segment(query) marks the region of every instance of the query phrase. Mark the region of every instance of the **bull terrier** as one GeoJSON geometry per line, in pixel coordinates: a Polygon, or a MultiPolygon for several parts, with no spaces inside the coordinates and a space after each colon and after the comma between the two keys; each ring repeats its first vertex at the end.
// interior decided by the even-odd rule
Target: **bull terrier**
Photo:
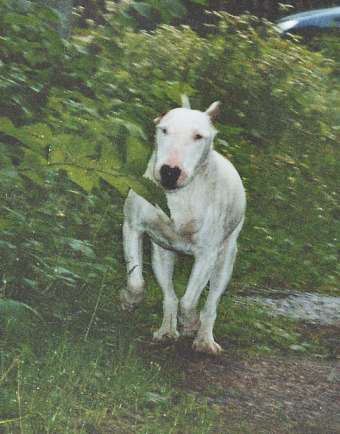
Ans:
{"type": "Polygon", "coordinates": [[[150,159],[144,176],[163,187],[170,212],[170,218],[158,207],[151,204],[132,190],[128,194],[124,207],[123,239],[125,260],[127,265],[127,286],[120,294],[122,309],[132,309],[143,300],[145,284],[142,273],[142,244],[144,232],[151,238],[152,248],[152,268],[164,296],[163,307],[163,319],[160,329],[153,334],[154,340],[177,339],[179,335],[177,327],[178,303],[180,306],[179,319],[181,335],[194,335],[193,348],[198,351],[213,354],[221,353],[222,347],[214,341],[213,329],[217,313],[217,305],[230,280],[237,251],[237,240],[244,221],[246,202],[245,192],[239,175],[232,163],[213,149],[213,141],[217,131],[212,124],[218,114],[220,103],[215,101],[205,112],[191,109],[187,97],[182,97],[183,107],[175,108],[155,119],[156,129],[155,149],[150,159]],[[194,263],[185,293],[179,303],[173,286],[173,275],[175,259],[178,252],[193,255],[194,263]],[[209,291],[205,305],[198,316],[197,307],[200,296],[209,281],[209,291]]]}

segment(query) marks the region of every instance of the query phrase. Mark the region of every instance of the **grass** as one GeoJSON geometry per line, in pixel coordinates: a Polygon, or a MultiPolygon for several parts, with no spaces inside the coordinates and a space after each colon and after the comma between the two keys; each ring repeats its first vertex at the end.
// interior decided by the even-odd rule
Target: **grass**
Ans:
{"type": "Polygon", "coordinates": [[[37,342],[34,350],[27,344],[3,357],[1,374],[2,384],[2,422],[5,433],[70,433],[109,432],[178,432],[194,423],[193,432],[207,432],[211,423],[206,403],[196,403],[193,396],[184,394],[180,395],[171,387],[174,373],[163,372],[158,363],[146,362],[139,356],[132,342],[125,339],[121,341],[112,333],[105,336],[91,338],[86,341],[65,332],[51,337],[46,336],[42,342],[44,349],[39,351],[37,342]]]}
{"type": "MultiPolygon", "coordinates": [[[[86,310],[67,315],[64,319],[43,325],[35,315],[31,322],[25,321],[26,333],[19,333],[12,327],[4,337],[0,363],[0,431],[6,434],[79,433],[182,433],[186,432],[195,433],[221,432],[219,409],[202,398],[198,399],[194,391],[182,387],[183,375],[177,349],[172,346],[154,347],[151,343],[151,332],[159,326],[161,321],[161,304],[160,291],[152,281],[145,304],[133,314],[125,314],[118,309],[116,296],[113,301],[110,289],[105,287],[100,302],[93,297],[92,311],[86,310]]],[[[327,355],[326,350],[313,340],[306,341],[298,331],[296,323],[287,319],[273,318],[260,307],[233,296],[223,298],[216,326],[216,338],[230,351],[243,357],[261,353],[302,353],[327,355]]],[[[186,347],[186,354],[190,354],[190,343],[185,341],[182,346],[186,347]]],[[[184,275],[178,277],[179,287],[183,286],[184,275]]],[[[240,433],[247,432],[246,422],[240,429],[240,433]]]]}

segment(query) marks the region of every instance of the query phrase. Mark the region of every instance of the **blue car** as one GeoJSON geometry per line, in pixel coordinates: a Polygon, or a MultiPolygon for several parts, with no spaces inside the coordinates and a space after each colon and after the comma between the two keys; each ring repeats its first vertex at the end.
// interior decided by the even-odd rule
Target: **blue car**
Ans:
{"type": "Polygon", "coordinates": [[[320,33],[334,31],[340,32],[340,7],[331,7],[333,8],[328,8],[308,11],[287,16],[277,21],[276,25],[281,33],[284,35],[289,33],[294,34],[298,34],[303,36],[307,36],[310,34],[320,33]]]}

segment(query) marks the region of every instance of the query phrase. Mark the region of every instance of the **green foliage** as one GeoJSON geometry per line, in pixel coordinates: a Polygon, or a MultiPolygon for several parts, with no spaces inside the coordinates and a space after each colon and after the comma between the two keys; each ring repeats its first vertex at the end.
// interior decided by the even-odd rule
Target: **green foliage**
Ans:
{"type": "MultiPolygon", "coordinates": [[[[145,146],[145,136],[142,129],[135,122],[106,113],[106,120],[101,122],[100,107],[91,91],[89,81],[97,66],[93,59],[91,50],[76,44],[66,44],[51,27],[56,18],[55,14],[47,8],[36,7],[28,14],[17,12],[6,3],[2,2],[1,24],[4,36],[0,54],[1,62],[1,112],[5,117],[0,120],[0,132],[8,136],[6,141],[11,148],[16,147],[14,154],[21,156],[17,170],[33,180],[42,184],[43,177],[37,174],[50,168],[64,169],[72,180],[86,191],[91,191],[103,179],[125,195],[131,186],[152,200],[162,202],[162,194],[156,187],[137,179],[135,175],[141,175],[149,152],[145,146]],[[21,128],[14,127],[13,122],[16,126],[24,124],[21,128]],[[36,123],[39,117],[43,122],[36,123]]],[[[5,153],[10,156],[12,151],[8,149],[5,153]]]]}
{"type": "Polygon", "coordinates": [[[312,50],[320,51],[325,57],[332,60],[331,68],[333,69],[332,75],[334,76],[335,80],[339,78],[340,70],[339,45],[339,31],[334,31],[327,34],[315,35],[311,40],[308,45],[312,50]]]}
{"type": "Polygon", "coordinates": [[[8,345],[12,342],[18,343],[22,340],[30,340],[34,328],[43,320],[39,313],[36,310],[24,303],[9,299],[0,298],[0,328],[1,332],[0,336],[6,343],[8,345]]]}
{"type": "Polygon", "coordinates": [[[313,53],[296,43],[280,39],[273,28],[253,17],[235,17],[217,13],[219,24],[208,38],[202,38],[188,28],[161,27],[152,33],[126,31],[118,19],[82,38],[77,37],[66,43],[52,30],[55,17],[47,8],[25,16],[2,0],[1,91],[1,110],[0,129],[2,205],[0,211],[2,274],[5,296],[28,300],[43,293],[51,297],[71,291],[76,304],[82,288],[90,288],[96,280],[103,278],[108,267],[115,273],[122,275],[120,233],[122,198],[132,188],[153,203],[162,203],[163,197],[156,185],[141,177],[152,149],[154,116],[179,104],[181,93],[189,94],[193,107],[204,109],[217,98],[223,102],[216,147],[233,161],[241,172],[248,191],[247,225],[241,240],[241,252],[234,282],[239,286],[261,285],[285,287],[334,289],[338,278],[336,233],[339,222],[335,180],[338,172],[338,91],[328,89],[328,75],[333,80],[332,64],[317,53],[313,53]]]}
{"type": "Polygon", "coordinates": [[[170,1],[168,0],[149,0],[147,1],[132,1],[129,6],[133,9],[139,14],[144,17],[153,18],[158,15],[161,22],[166,23],[170,23],[176,18],[182,17],[186,14],[186,9],[183,1],[179,0],[170,1]]]}
{"type": "Polygon", "coordinates": [[[32,6],[31,13],[26,14],[23,10],[5,0],[1,0],[0,5],[1,14],[0,19],[1,38],[0,51],[0,86],[1,104],[0,115],[9,116],[18,123],[26,120],[32,120],[35,116],[39,115],[46,101],[46,97],[49,89],[57,81],[57,75],[62,82],[65,62],[68,56],[65,52],[65,45],[53,28],[58,19],[56,14],[49,9],[32,6]]]}
{"type": "MultiPolygon", "coordinates": [[[[300,0],[274,0],[267,2],[252,0],[230,0],[226,1],[210,0],[133,0],[135,1],[120,2],[118,6],[108,9],[115,9],[116,13],[121,14],[129,24],[138,29],[154,29],[160,24],[185,25],[189,25],[199,33],[204,34],[210,33],[212,24],[216,24],[217,20],[213,13],[215,11],[223,11],[234,15],[251,14],[255,16],[264,18],[274,22],[283,16],[314,9],[338,6],[338,2],[331,0],[324,0],[309,2],[304,2],[300,0]]],[[[96,13],[93,13],[93,18],[96,19],[96,13]]]]}
{"type": "MultiPolygon", "coordinates": [[[[151,34],[127,32],[120,45],[121,53],[118,61],[105,44],[102,54],[106,59],[112,59],[116,73],[111,76],[112,84],[126,101],[118,109],[144,124],[149,137],[153,128],[150,121],[156,113],[177,105],[180,93],[190,94],[193,107],[205,108],[217,97],[221,100],[223,109],[219,127],[221,139],[217,139],[217,148],[234,161],[242,174],[249,193],[248,222],[241,241],[244,254],[240,254],[237,278],[245,285],[259,284],[269,286],[332,289],[339,276],[336,264],[336,248],[337,206],[335,201],[337,189],[335,182],[338,164],[338,149],[336,144],[339,139],[336,90],[329,90],[327,77],[332,73],[331,64],[318,53],[312,53],[298,44],[280,39],[273,28],[252,17],[236,17],[220,14],[220,24],[215,34],[204,40],[188,28],[178,29],[164,26],[151,34]]],[[[96,78],[96,92],[107,94],[106,80],[100,73],[96,78]]]]}
{"type": "Polygon", "coordinates": [[[325,353],[325,349],[323,348],[314,341],[306,341],[298,330],[294,321],[282,316],[276,317],[271,316],[261,305],[257,305],[256,302],[240,298],[229,297],[224,302],[224,308],[220,320],[217,324],[217,332],[222,336],[228,336],[228,342],[238,348],[246,349],[251,352],[255,352],[271,353],[275,351],[307,352],[325,353]]]}

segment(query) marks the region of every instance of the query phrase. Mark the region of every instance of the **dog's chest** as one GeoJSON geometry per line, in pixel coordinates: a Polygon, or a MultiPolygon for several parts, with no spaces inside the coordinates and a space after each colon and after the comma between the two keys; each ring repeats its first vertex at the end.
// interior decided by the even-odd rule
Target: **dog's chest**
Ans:
{"type": "Polygon", "coordinates": [[[194,243],[195,241],[195,237],[199,229],[198,221],[193,218],[187,220],[175,223],[175,228],[179,236],[181,236],[186,242],[190,243],[194,243]]]}
{"type": "Polygon", "coordinates": [[[169,208],[171,213],[171,219],[173,223],[175,230],[179,236],[189,243],[194,243],[196,236],[200,229],[202,222],[202,216],[199,207],[197,203],[193,202],[192,198],[186,197],[176,197],[176,198],[172,196],[168,201],[169,208]]]}

